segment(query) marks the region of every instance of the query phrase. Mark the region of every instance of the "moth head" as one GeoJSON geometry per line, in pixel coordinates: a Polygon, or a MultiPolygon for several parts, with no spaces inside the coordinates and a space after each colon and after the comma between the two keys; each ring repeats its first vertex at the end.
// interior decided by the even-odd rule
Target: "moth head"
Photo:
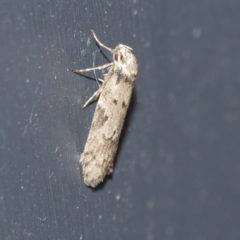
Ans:
{"type": "Polygon", "coordinates": [[[131,51],[134,50],[128,46],[122,44],[118,44],[115,49],[112,51],[113,55],[113,59],[115,63],[120,63],[118,64],[124,65],[129,64],[132,60],[133,62],[133,57],[135,60],[135,58],[131,51]]]}

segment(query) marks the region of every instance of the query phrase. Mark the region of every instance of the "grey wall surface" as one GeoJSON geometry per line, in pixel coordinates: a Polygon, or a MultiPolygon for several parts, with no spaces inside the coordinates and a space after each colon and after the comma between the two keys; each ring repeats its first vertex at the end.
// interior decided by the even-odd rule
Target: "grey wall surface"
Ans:
{"type": "MultiPolygon", "coordinates": [[[[240,239],[240,108],[240,2],[236,0],[187,0],[183,1],[155,0],[151,1],[139,0],[112,1],[108,0],[32,1],[0,0],[0,206],[0,239],[9,240],[27,239],[72,240],[140,240],[213,240],[240,239]],[[70,68],[86,68],[107,63],[91,36],[90,29],[95,30],[100,40],[113,49],[119,42],[131,46],[138,60],[139,70],[132,100],[112,175],[99,189],[91,190],[84,185],[79,162],[79,156],[84,147],[94,110],[95,103],[84,110],[80,108],[98,87],[96,82],[70,72],[70,68]]],[[[103,50],[110,60],[112,55],[103,50]]],[[[102,78],[101,70],[96,76],[102,78]]]]}

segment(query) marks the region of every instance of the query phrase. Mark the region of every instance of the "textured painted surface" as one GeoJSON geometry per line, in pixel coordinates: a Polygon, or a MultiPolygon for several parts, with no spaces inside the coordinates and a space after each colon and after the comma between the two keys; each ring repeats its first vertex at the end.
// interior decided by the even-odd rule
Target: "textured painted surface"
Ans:
{"type": "MultiPolygon", "coordinates": [[[[9,240],[29,239],[84,240],[128,239],[165,240],[213,240],[240,239],[240,193],[239,154],[240,130],[240,96],[239,92],[240,26],[240,0],[175,0],[91,1],[87,0],[75,1],[39,1],[0,0],[0,9],[0,200],[0,239],[9,240]],[[95,66],[99,66],[108,62],[98,51],[89,29],[94,29],[107,46],[116,46],[121,43],[131,46],[138,61],[138,74],[114,164],[114,171],[107,180],[93,191],[86,187],[83,181],[79,157],[84,148],[95,107],[94,103],[84,111],[80,108],[98,87],[97,83],[77,76],[66,70],[73,68],[85,68],[93,66],[93,53],[96,53],[95,66]]],[[[112,55],[103,50],[111,62],[112,55]]],[[[102,73],[96,71],[96,75],[101,78],[102,73]]],[[[90,77],[96,76],[91,72],[90,77]]]]}

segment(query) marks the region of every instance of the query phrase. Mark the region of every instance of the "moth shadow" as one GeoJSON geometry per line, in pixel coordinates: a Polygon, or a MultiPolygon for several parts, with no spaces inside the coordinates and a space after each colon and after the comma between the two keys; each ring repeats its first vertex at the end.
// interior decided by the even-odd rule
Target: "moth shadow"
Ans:
{"type": "MultiPolygon", "coordinates": [[[[88,76],[88,75],[82,73],[72,72],[75,74],[83,77],[90,80],[96,81],[96,78],[88,76]]],[[[73,72],[73,69],[72,70],[73,72]]]]}
{"type": "Polygon", "coordinates": [[[107,62],[112,62],[110,59],[104,52],[101,48],[100,45],[96,42],[95,42],[100,52],[104,58],[107,62]]]}

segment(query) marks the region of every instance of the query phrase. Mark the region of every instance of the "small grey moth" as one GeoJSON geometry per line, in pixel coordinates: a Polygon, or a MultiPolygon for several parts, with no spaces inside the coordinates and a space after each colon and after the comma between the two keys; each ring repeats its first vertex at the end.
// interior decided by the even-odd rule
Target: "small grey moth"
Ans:
{"type": "Polygon", "coordinates": [[[113,164],[119,141],[120,136],[125,118],[130,102],[135,80],[137,75],[138,69],[137,61],[135,57],[132,53],[132,49],[128,46],[121,44],[117,45],[114,50],[106,46],[99,41],[94,31],[92,30],[93,36],[98,45],[110,51],[113,56],[113,62],[98,67],[79,70],[72,69],[72,72],[79,73],[100,69],[109,68],[108,72],[104,77],[102,84],[96,92],[89,99],[83,106],[84,109],[89,103],[98,99],[98,101],[85,147],[83,153],[81,154],[80,161],[82,164],[84,183],[90,187],[95,187],[104,180],[105,176],[113,171],[113,164]]]}

